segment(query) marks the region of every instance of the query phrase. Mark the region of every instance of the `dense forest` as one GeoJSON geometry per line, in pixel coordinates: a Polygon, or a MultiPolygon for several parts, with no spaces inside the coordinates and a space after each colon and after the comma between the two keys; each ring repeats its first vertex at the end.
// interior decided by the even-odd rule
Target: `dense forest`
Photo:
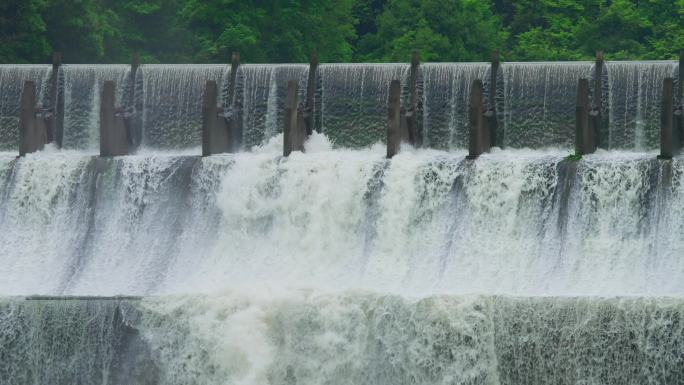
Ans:
{"type": "Polygon", "coordinates": [[[504,60],[574,60],[591,58],[597,49],[604,49],[608,59],[672,59],[684,45],[684,0],[269,0],[1,0],[0,5],[0,63],[34,63],[49,62],[52,51],[62,51],[66,63],[125,63],[137,52],[144,63],[209,63],[229,61],[231,51],[240,51],[244,62],[304,62],[315,48],[322,62],[372,62],[407,61],[412,50],[418,49],[424,61],[486,61],[494,49],[499,49],[504,60]]]}

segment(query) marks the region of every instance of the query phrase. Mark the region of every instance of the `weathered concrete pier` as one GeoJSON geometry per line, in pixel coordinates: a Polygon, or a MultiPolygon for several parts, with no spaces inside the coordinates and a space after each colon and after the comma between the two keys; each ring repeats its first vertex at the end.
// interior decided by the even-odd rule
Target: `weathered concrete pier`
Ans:
{"type": "Polygon", "coordinates": [[[62,64],[62,54],[56,51],[53,55],[53,60],[50,81],[50,90],[48,104],[44,114],[48,132],[48,142],[54,142],[58,147],[62,147],[64,112],[64,93],[61,91],[63,82],[61,75],[60,68],[62,64]]]}
{"type": "Polygon", "coordinates": [[[140,64],[139,57],[135,55],[125,84],[120,85],[125,90],[121,101],[116,101],[116,83],[112,80],[105,81],[103,85],[100,109],[100,156],[104,157],[129,155],[137,150],[142,141],[142,102],[136,96],[136,81],[140,64]]]}
{"type": "Polygon", "coordinates": [[[487,108],[485,115],[486,122],[489,129],[489,136],[490,146],[492,147],[497,145],[497,132],[499,128],[497,109],[497,105],[498,83],[498,79],[500,68],[500,56],[498,51],[493,51],[489,74],[490,78],[487,102],[487,108]]]}
{"type": "Polygon", "coordinates": [[[23,156],[30,153],[42,150],[49,138],[48,129],[42,108],[37,106],[36,83],[27,80],[24,84],[20,105],[19,131],[20,135],[19,154],[23,156]]]}
{"type": "Polygon", "coordinates": [[[216,81],[211,80],[206,83],[203,100],[202,117],[202,156],[209,156],[215,154],[226,153],[231,152],[231,143],[230,127],[227,120],[223,115],[223,109],[218,106],[218,89],[216,81]]]}
{"type": "Polygon", "coordinates": [[[589,95],[589,79],[579,79],[578,84],[576,107],[575,148],[575,155],[580,156],[593,153],[596,149],[596,133],[591,114],[594,112],[591,106],[589,95]]]}
{"type": "Polygon", "coordinates": [[[304,151],[304,145],[307,135],[307,127],[304,119],[300,114],[300,108],[298,104],[298,81],[290,80],[287,85],[287,94],[285,104],[285,113],[283,135],[284,144],[283,145],[283,155],[287,157],[294,151],[304,151]]]}
{"type": "Polygon", "coordinates": [[[390,85],[388,100],[388,107],[387,158],[391,158],[399,152],[401,147],[401,142],[406,143],[414,147],[420,147],[422,144],[422,137],[418,123],[419,101],[420,61],[420,56],[418,52],[414,51],[411,58],[409,73],[407,83],[408,102],[405,107],[401,101],[401,82],[397,79],[393,80],[390,85]]]}
{"type": "Polygon", "coordinates": [[[46,99],[40,100],[37,92],[36,83],[28,80],[24,83],[20,105],[19,130],[20,141],[19,150],[20,156],[42,150],[47,143],[54,143],[61,148],[64,113],[64,95],[60,90],[62,81],[60,69],[62,62],[62,54],[56,51],[53,55],[53,59],[49,82],[49,92],[46,99]]]}
{"type": "Polygon", "coordinates": [[[681,133],[680,116],[675,116],[675,101],[674,78],[666,78],[663,82],[661,104],[660,147],[660,153],[659,158],[664,159],[669,159],[679,154],[682,146],[682,137],[681,133]]]}
{"type": "Polygon", "coordinates": [[[202,119],[202,156],[209,156],[215,154],[238,152],[242,144],[242,119],[241,107],[236,96],[238,76],[240,64],[240,55],[237,51],[232,56],[230,80],[228,86],[225,107],[219,106],[218,89],[217,82],[212,80],[206,82],[203,100],[202,119]]]}
{"type": "Polygon", "coordinates": [[[300,108],[299,113],[300,118],[305,126],[305,131],[307,136],[312,135],[315,128],[315,105],[316,89],[318,82],[319,75],[318,74],[318,57],[316,52],[313,52],[310,58],[309,68],[308,73],[305,104],[300,108]]]}
{"type": "Polygon", "coordinates": [[[491,148],[491,133],[489,125],[489,120],[485,116],[484,87],[482,80],[478,79],[473,82],[470,95],[469,118],[469,150],[468,159],[475,159],[483,153],[488,152],[491,148]]]}
{"type": "Polygon", "coordinates": [[[125,112],[123,107],[117,106],[116,101],[116,85],[114,81],[105,81],[102,92],[100,114],[100,157],[129,155],[131,141],[125,120],[125,112]]]}
{"type": "Polygon", "coordinates": [[[399,153],[402,141],[408,137],[408,131],[401,104],[401,86],[399,80],[393,80],[390,85],[390,88],[388,102],[388,114],[387,145],[387,158],[391,158],[399,153]]]}
{"type": "Polygon", "coordinates": [[[593,138],[593,152],[600,146],[606,147],[606,144],[600,140],[604,135],[607,129],[607,120],[605,115],[604,117],[603,92],[605,86],[604,81],[604,77],[606,73],[605,68],[604,55],[603,51],[598,51],[596,54],[596,60],[594,65],[593,80],[593,90],[590,91],[590,99],[591,109],[589,113],[589,123],[593,138]]]}

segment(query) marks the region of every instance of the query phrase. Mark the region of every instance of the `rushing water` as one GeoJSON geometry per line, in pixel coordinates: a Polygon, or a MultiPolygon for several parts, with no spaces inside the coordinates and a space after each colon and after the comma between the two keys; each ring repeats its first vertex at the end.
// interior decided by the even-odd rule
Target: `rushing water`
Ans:
{"type": "Polygon", "coordinates": [[[24,84],[24,81],[30,80],[36,83],[37,95],[44,96],[51,73],[51,66],[47,65],[0,65],[0,151],[18,149],[19,143],[19,135],[18,128],[19,122],[20,100],[24,84]]]}
{"type": "Polygon", "coordinates": [[[464,64],[429,64],[421,66],[423,87],[423,145],[428,147],[442,149],[458,149],[467,148],[468,144],[469,124],[469,105],[470,91],[474,80],[486,78],[489,65],[484,63],[464,64]]]}
{"type": "Polygon", "coordinates": [[[0,292],[13,295],[44,294],[144,295],[194,291],[207,292],[257,282],[374,289],[418,293],[488,293],[522,295],[679,295],[684,293],[684,268],[680,257],[684,248],[683,162],[676,160],[671,164],[655,161],[653,154],[606,153],[594,155],[577,164],[563,160],[563,152],[504,151],[485,156],[475,162],[464,161],[463,153],[405,152],[388,163],[380,147],[364,151],[327,150],[282,159],[277,152],[250,153],[203,158],[189,156],[145,155],[108,159],[61,152],[34,155],[18,160],[8,157],[2,161],[0,256],[0,292]]]}
{"type": "Polygon", "coordinates": [[[387,100],[389,95],[389,85],[393,79],[404,79],[408,70],[408,66],[403,64],[386,64],[380,65],[358,64],[321,65],[320,74],[323,85],[322,99],[323,130],[331,139],[335,143],[348,146],[367,146],[375,143],[386,137],[387,100]]]}
{"type": "Polygon", "coordinates": [[[152,148],[181,149],[191,147],[201,146],[201,122],[202,100],[206,81],[211,80],[216,81],[220,90],[222,82],[230,73],[230,67],[223,65],[142,65],[141,70],[144,84],[143,89],[144,98],[143,109],[143,145],[152,148]]]}
{"type": "Polygon", "coordinates": [[[134,300],[82,301],[6,300],[0,302],[0,341],[4,346],[0,370],[2,384],[50,383],[129,384],[470,384],[681,384],[684,380],[684,302],[674,299],[520,298],[492,296],[440,296],[415,300],[395,295],[379,295],[360,291],[337,294],[314,293],[309,291],[257,292],[227,292],[211,296],[200,295],[134,300]]]}
{"type": "Polygon", "coordinates": [[[560,62],[556,63],[502,63],[501,68],[504,78],[504,122],[502,144],[506,147],[529,147],[562,146],[571,148],[574,138],[576,96],[579,78],[589,78],[592,63],[587,62],[560,62]]]}
{"type": "Polygon", "coordinates": [[[502,65],[499,110],[504,150],[496,149],[474,161],[466,160],[469,89],[476,78],[488,82],[488,64],[424,64],[419,72],[418,116],[424,149],[407,149],[390,160],[385,159],[384,140],[388,83],[398,78],[407,90],[408,64],[320,65],[314,123],[323,132],[308,139],[305,152],[282,158],[282,121],[287,80],[298,80],[300,101],[304,101],[307,65],[244,65],[238,72],[237,104],[242,110],[244,152],[199,158],[201,102],[205,81],[216,80],[225,97],[229,66],[145,65],[140,71],[143,111],[143,149],[131,157],[96,158],[99,98],[103,79],[126,83],[127,66],[64,66],[64,149],[48,148],[21,158],[15,156],[18,107],[7,107],[20,97],[23,78],[47,81],[50,66],[0,66],[0,146],[0,183],[0,384],[488,384],[524,385],[551,384],[684,384],[684,158],[657,161],[653,143],[661,79],[675,70],[671,63],[612,63],[607,64],[610,148],[575,162],[565,159],[572,145],[577,78],[590,75],[592,63],[510,63],[502,65]],[[96,296],[50,299],[30,296],[96,296]]]}
{"type": "Polygon", "coordinates": [[[288,80],[298,80],[300,102],[304,100],[306,93],[306,77],[308,73],[308,66],[300,65],[243,65],[241,69],[243,76],[242,106],[243,110],[243,131],[245,147],[250,148],[261,145],[282,131],[284,123],[284,111],[288,80]]]}
{"type": "Polygon", "coordinates": [[[660,103],[664,78],[674,76],[676,67],[675,62],[607,62],[609,84],[610,126],[609,146],[613,148],[634,149],[649,149],[658,148],[660,137],[660,103]]]}
{"type": "MultiPolygon", "coordinates": [[[[500,121],[498,145],[515,148],[573,147],[577,82],[580,77],[592,78],[593,65],[589,62],[554,63],[502,63],[500,71],[497,103],[500,121]]],[[[316,128],[326,134],[337,147],[367,147],[386,137],[386,114],[389,83],[394,79],[400,80],[407,91],[409,66],[405,64],[321,64],[318,70],[314,118],[316,128]]],[[[201,146],[201,101],[206,80],[215,80],[223,91],[220,99],[226,100],[230,67],[226,65],[143,65],[139,74],[142,111],[143,146],[150,149],[184,150],[201,146]]],[[[658,148],[660,98],[664,77],[676,76],[676,62],[655,62],[607,62],[604,74],[607,84],[604,91],[607,132],[600,133],[606,148],[646,151],[658,148]]],[[[435,149],[462,149],[467,147],[469,93],[474,80],[481,79],[488,83],[489,63],[426,63],[421,66],[419,75],[418,124],[423,145],[435,149]]],[[[282,131],[287,81],[298,81],[300,103],[304,102],[308,69],[306,65],[264,65],[242,65],[237,76],[236,99],[242,120],[244,149],[250,149],[262,145],[282,131]]],[[[65,104],[64,145],[68,149],[96,150],[98,138],[99,102],[103,80],[116,80],[120,104],[124,104],[122,92],[127,87],[127,66],[95,65],[67,65],[63,67],[65,104]]],[[[38,82],[40,92],[46,92],[42,86],[49,77],[49,66],[21,66],[3,65],[0,69],[1,92],[0,119],[0,146],[5,150],[17,148],[18,106],[23,80],[30,79],[38,82]]]]}
{"type": "Polygon", "coordinates": [[[122,101],[129,67],[125,65],[66,65],[62,68],[65,82],[64,86],[65,106],[63,139],[62,144],[65,149],[81,149],[98,151],[99,147],[99,124],[100,102],[104,81],[111,80],[116,82],[116,99],[118,105],[123,105],[122,101]]]}

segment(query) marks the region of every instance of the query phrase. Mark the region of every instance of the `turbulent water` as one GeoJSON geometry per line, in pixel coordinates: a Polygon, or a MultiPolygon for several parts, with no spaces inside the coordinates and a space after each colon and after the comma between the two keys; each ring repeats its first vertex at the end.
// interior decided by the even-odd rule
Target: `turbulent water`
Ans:
{"type": "Polygon", "coordinates": [[[43,294],[142,295],[218,290],[257,282],[418,293],[489,293],[519,295],[684,295],[684,236],[684,162],[665,163],[654,160],[653,154],[606,153],[592,156],[577,164],[563,160],[563,152],[506,151],[484,156],[476,162],[465,161],[462,153],[406,152],[387,162],[380,147],[373,151],[327,150],[284,158],[272,152],[209,157],[154,155],[104,159],[73,153],[38,154],[19,159],[5,157],[1,164],[0,261],[0,292],[11,295],[43,294]]]}
{"type": "Polygon", "coordinates": [[[282,158],[282,121],[286,80],[297,80],[304,99],[308,67],[304,65],[246,65],[239,68],[237,102],[242,111],[244,153],[199,157],[201,101],[205,81],[217,80],[225,104],[229,66],[144,65],[139,72],[143,107],[143,146],[136,156],[96,158],[100,81],[115,77],[118,87],[128,75],[127,66],[64,66],[64,149],[48,148],[21,158],[15,156],[18,108],[10,101],[20,98],[22,78],[48,79],[50,66],[0,67],[0,146],[0,197],[0,384],[492,384],[529,385],[684,384],[684,158],[657,161],[653,139],[659,101],[659,84],[674,68],[670,62],[607,63],[610,147],[576,162],[566,159],[572,146],[577,77],[590,75],[592,63],[503,63],[497,104],[504,147],[473,161],[466,160],[469,91],[474,79],[488,80],[488,64],[425,64],[420,69],[418,114],[423,150],[404,147],[402,153],[387,161],[384,144],[388,81],[397,78],[407,84],[408,64],[320,65],[314,123],[323,133],[310,137],[305,152],[282,158]]]}
{"type": "Polygon", "coordinates": [[[414,300],[399,296],[354,292],[339,294],[314,293],[309,291],[269,292],[242,292],[134,300],[47,301],[14,299],[0,302],[0,342],[4,345],[0,371],[3,384],[51,383],[116,384],[448,384],[680,384],[684,382],[684,302],[673,299],[610,299],[526,298],[487,296],[443,296],[414,300]]]}

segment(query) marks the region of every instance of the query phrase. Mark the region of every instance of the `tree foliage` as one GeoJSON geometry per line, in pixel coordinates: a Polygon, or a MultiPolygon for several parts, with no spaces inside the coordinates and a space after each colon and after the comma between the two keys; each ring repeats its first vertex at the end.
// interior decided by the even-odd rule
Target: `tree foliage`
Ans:
{"type": "Polygon", "coordinates": [[[501,46],[505,33],[501,31],[501,24],[498,17],[493,14],[490,6],[485,2],[477,0],[388,0],[377,20],[377,33],[367,35],[362,41],[362,45],[367,52],[363,54],[362,58],[369,61],[375,60],[386,61],[405,61],[415,49],[420,51],[424,60],[441,61],[462,61],[485,60],[491,55],[491,51],[501,46]]]}
{"type": "Polygon", "coordinates": [[[590,59],[596,50],[604,50],[609,59],[672,59],[684,45],[684,0],[267,0],[5,0],[0,3],[0,63],[48,62],[52,51],[61,50],[67,63],[104,63],[129,62],[133,54],[139,54],[144,62],[228,62],[232,51],[241,51],[244,62],[303,62],[316,49],[322,62],[371,61],[407,61],[412,50],[419,50],[424,61],[473,61],[488,60],[491,50],[500,49],[505,60],[569,60],[590,59]]]}

